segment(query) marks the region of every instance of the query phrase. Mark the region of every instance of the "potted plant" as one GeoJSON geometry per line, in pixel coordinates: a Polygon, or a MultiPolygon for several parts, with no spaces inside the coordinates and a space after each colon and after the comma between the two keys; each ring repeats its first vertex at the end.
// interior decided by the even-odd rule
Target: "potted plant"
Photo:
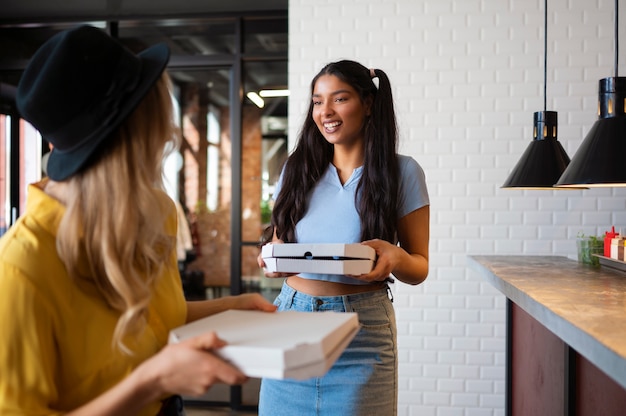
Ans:
{"type": "Polygon", "coordinates": [[[594,254],[602,255],[604,252],[604,242],[602,236],[586,235],[580,232],[577,236],[577,247],[578,261],[584,264],[595,266],[599,266],[599,261],[598,257],[593,255],[594,254]]]}

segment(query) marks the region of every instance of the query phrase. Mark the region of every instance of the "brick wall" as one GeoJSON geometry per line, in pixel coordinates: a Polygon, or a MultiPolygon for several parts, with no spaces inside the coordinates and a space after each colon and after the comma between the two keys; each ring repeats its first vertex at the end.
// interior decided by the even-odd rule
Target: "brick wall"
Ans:
{"type": "MultiPolygon", "coordinates": [[[[613,224],[626,230],[626,190],[617,188],[577,191],[520,191],[499,189],[531,140],[533,112],[543,110],[543,1],[462,0],[289,0],[289,81],[290,95],[289,127],[292,146],[308,104],[308,89],[311,78],[325,63],[347,57],[387,72],[394,86],[401,133],[401,152],[415,157],[425,169],[431,198],[430,278],[417,288],[401,284],[395,286],[395,305],[398,315],[400,363],[400,415],[441,416],[504,415],[504,297],[465,266],[470,254],[553,254],[575,258],[575,236],[579,232],[600,234],[613,224]]],[[[547,110],[559,112],[559,139],[571,158],[596,118],[598,79],[613,76],[613,2],[608,0],[553,0],[549,1],[547,110]]],[[[620,58],[621,72],[626,71],[624,52],[620,58]]],[[[622,23],[619,37],[626,40],[626,28],[622,23]]],[[[621,10],[620,22],[626,21],[626,10],[621,10]]]]}

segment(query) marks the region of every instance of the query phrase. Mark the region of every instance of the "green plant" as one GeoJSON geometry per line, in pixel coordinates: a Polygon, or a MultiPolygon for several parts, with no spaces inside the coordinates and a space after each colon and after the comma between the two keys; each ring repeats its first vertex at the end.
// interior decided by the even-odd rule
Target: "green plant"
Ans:
{"type": "Polygon", "coordinates": [[[577,238],[580,239],[587,239],[595,243],[599,242],[603,242],[604,237],[603,236],[587,235],[585,235],[582,231],[577,234],[577,238]]]}
{"type": "Polygon", "coordinates": [[[580,231],[577,235],[577,239],[578,261],[584,264],[595,266],[599,266],[599,258],[593,254],[603,254],[604,248],[604,236],[586,235],[580,231]]]}
{"type": "Polygon", "coordinates": [[[266,224],[270,223],[272,210],[270,204],[268,200],[262,200],[260,205],[261,211],[261,220],[262,224],[266,224]]]}

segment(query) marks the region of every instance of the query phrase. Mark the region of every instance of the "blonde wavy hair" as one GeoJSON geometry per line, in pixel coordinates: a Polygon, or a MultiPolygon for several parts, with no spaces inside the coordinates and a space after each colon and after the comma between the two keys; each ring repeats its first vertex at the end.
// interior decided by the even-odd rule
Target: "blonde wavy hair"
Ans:
{"type": "Polygon", "coordinates": [[[120,127],[110,142],[110,148],[104,150],[93,165],[68,179],[68,190],[65,214],[58,229],[57,248],[71,278],[92,280],[109,306],[121,313],[111,341],[127,354],[133,354],[124,341],[125,336],[141,332],[145,326],[153,285],[175,247],[175,236],[167,233],[165,227],[167,217],[172,214],[173,205],[163,196],[162,164],[169,142],[177,143],[173,119],[170,80],[165,72],[147,94],[137,108],[120,127]],[[89,267],[88,272],[77,268],[80,259],[86,259],[89,267]]]}

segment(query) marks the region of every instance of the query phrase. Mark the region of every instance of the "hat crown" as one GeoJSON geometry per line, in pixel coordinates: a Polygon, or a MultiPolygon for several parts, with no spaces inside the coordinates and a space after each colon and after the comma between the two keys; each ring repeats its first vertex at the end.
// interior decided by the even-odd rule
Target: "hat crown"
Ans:
{"type": "Polygon", "coordinates": [[[36,52],[23,75],[18,86],[17,95],[17,106],[23,117],[28,121],[50,142],[58,149],[71,149],[89,136],[93,127],[84,117],[90,118],[97,117],[101,122],[113,116],[116,109],[112,102],[121,100],[136,83],[141,70],[141,61],[117,41],[111,38],[101,30],[90,26],[81,26],[75,29],[57,34],[50,39],[36,52]]]}

